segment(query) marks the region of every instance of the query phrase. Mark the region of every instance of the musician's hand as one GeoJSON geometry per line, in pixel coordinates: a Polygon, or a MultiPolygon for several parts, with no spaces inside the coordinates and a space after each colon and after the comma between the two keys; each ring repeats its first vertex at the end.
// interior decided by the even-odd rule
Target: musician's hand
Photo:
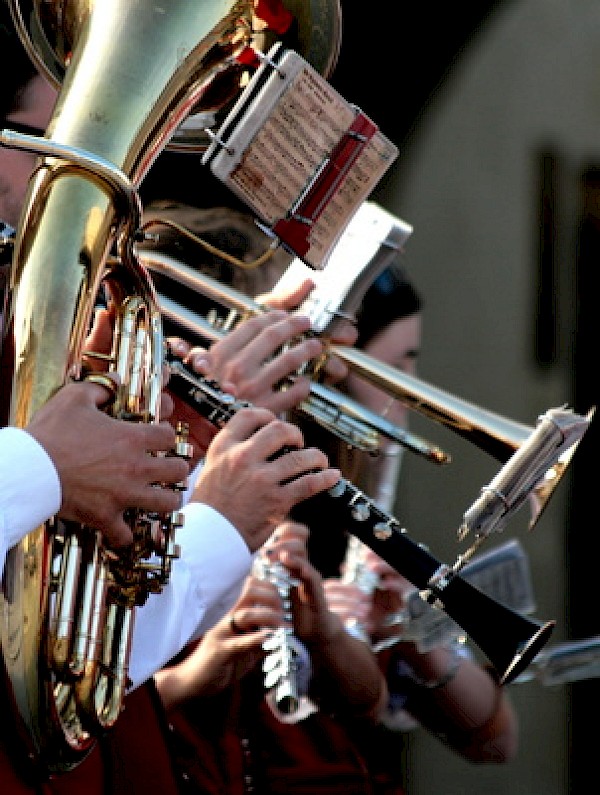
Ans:
{"type": "Polygon", "coordinates": [[[356,623],[365,626],[371,611],[371,594],[367,594],[355,583],[346,583],[337,578],[330,578],[324,581],[324,586],[327,602],[330,610],[338,615],[345,625],[356,623]]]}
{"type": "Polygon", "coordinates": [[[277,309],[291,311],[297,309],[308,296],[315,287],[314,280],[306,279],[300,283],[294,289],[276,292],[275,290],[260,295],[255,298],[256,302],[271,309],[277,309]]]}
{"type": "Polygon", "coordinates": [[[250,576],[245,581],[241,594],[229,612],[207,632],[185,659],[177,665],[164,669],[155,675],[157,686],[165,708],[169,709],[186,700],[197,696],[206,697],[222,691],[239,680],[264,660],[262,645],[272,630],[284,624],[284,614],[280,596],[272,583],[250,576]]]}
{"type": "Polygon", "coordinates": [[[388,693],[386,683],[375,657],[364,643],[347,633],[341,618],[329,609],[321,576],[307,559],[306,546],[309,531],[302,525],[287,523],[277,530],[268,546],[299,584],[290,591],[293,615],[294,635],[304,643],[310,655],[313,671],[309,695],[324,709],[341,714],[352,714],[377,719],[388,700],[388,693]]]}
{"type": "MultiPolygon", "coordinates": [[[[323,338],[325,345],[330,344],[350,347],[354,345],[358,337],[358,333],[356,327],[349,320],[341,319],[336,322],[335,326],[327,338],[323,338]]],[[[327,359],[322,378],[323,383],[334,385],[345,379],[349,373],[347,365],[338,357],[329,353],[327,359]]]]}
{"type": "Polygon", "coordinates": [[[266,408],[278,414],[296,406],[308,397],[310,389],[310,379],[306,377],[296,377],[294,383],[282,389],[282,382],[289,376],[297,372],[303,364],[321,355],[324,346],[317,338],[302,339],[303,335],[311,328],[307,317],[291,315],[279,309],[247,319],[208,349],[190,348],[184,360],[196,371],[218,382],[220,388],[256,406],[266,408]]]}
{"type": "MultiPolygon", "coordinates": [[[[257,302],[275,309],[284,309],[290,311],[297,309],[315,287],[315,283],[307,278],[292,290],[267,293],[256,298],[257,302]]],[[[350,321],[339,320],[335,325],[334,332],[323,342],[346,346],[354,345],[358,336],[356,328],[350,321]]],[[[336,384],[345,378],[348,374],[348,368],[339,358],[329,354],[323,366],[321,380],[328,384],[336,384]]]]}
{"type": "Polygon", "coordinates": [[[189,475],[189,464],[180,458],[155,456],[149,454],[173,449],[176,433],[167,422],[152,424],[128,422],[111,418],[101,410],[111,396],[104,386],[86,382],[69,384],[62,388],[35,413],[26,429],[45,449],[56,467],[61,485],[62,501],[60,515],[66,519],[83,523],[102,530],[110,546],[119,546],[132,542],[131,530],[124,520],[123,512],[129,508],[141,508],[151,511],[172,512],[181,506],[181,493],[168,488],[156,487],[155,483],[178,483],[189,475]]]}
{"type": "MultiPolygon", "coordinates": [[[[91,352],[98,353],[108,356],[111,352],[114,331],[115,315],[114,305],[110,303],[108,308],[100,307],[95,309],[92,325],[84,344],[82,360],[85,371],[102,372],[108,372],[108,360],[89,355],[91,352]]],[[[165,392],[164,388],[168,379],[168,370],[163,367],[163,388],[159,410],[159,416],[161,420],[167,420],[173,414],[174,405],[170,395],[165,392]]],[[[118,378],[115,373],[116,383],[119,383],[118,378]]],[[[174,427],[177,422],[173,422],[174,427]]]]}
{"type": "Polygon", "coordinates": [[[267,539],[275,527],[283,521],[293,506],[334,485],[340,478],[340,470],[328,468],[327,456],[315,448],[303,448],[303,438],[298,426],[277,419],[266,409],[241,409],[215,437],[208,450],[193,496],[193,500],[210,505],[227,518],[238,530],[252,551],[256,551],[267,539]],[[291,451],[280,455],[282,449],[291,451]]]}
{"type": "MultiPolygon", "coordinates": [[[[169,390],[167,374],[165,394],[169,401],[171,406],[169,417],[171,423],[175,429],[180,421],[188,425],[188,440],[193,449],[193,455],[190,463],[193,471],[205,455],[209,445],[218,431],[218,427],[211,422],[175,394],[169,390]]],[[[189,343],[179,338],[169,338],[168,345],[173,355],[188,363],[193,356],[192,350],[201,355],[203,349],[197,348],[193,349],[189,343]]],[[[232,392],[233,385],[229,385],[223,391],[232,392]]],[[[199,375],[206,375],[199,370],[199,375]]],[[[168,373],[168,364],[166,368],[168,373]]]]}
{"type": "Polygon", "coordinates": [[[297,580],[298,584],[290,593],[293,612],[293,624],[294,634],[309,646],[331,643],[343,629],[339,618],[328,609],[321,576],[308,560],[306,547],[309,531],[305,525],[293,522],[284,522],[276,531],[265,546],[263,554],[267,554],[270,559],[280,561],[287,569],[291,577],[297,580]]]}
{"type": "Polygon", "coordinates": [[[390,626],[390,618],[401,615],[401,611],[405,606],[409,594],[415,590],[415,586],[404,577],[371,549],[367,548],[364,552],[363,561],[377,581],[377,587],[372,591],[370,609],[365,625],[371,637],[375,642],[400,635],[402,630],[401,624],[394,624],[390,626]]]}

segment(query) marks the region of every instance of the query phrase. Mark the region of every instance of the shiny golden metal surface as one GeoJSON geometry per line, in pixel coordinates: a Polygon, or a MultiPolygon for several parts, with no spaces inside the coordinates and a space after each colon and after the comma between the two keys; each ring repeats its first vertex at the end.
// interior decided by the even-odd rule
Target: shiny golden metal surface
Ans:
{"type": "MultiPolygon", "coordinates": [[[[402,445],[435,464],[448,464],[451,458],[442,450],[355,401],[351,397],[313,381],[309,397],[297,408],[300,412],[329,431],[351,447],[375,454],[381,451],[383,436],[402,445]]],[[[212,278],[161,252],[140,249],[139,257],[150,271],[183,285],[193,292],[198,292],[220,304],[236,310],[240,316],[232,321],[234,325],[241,317],[259,314],[265,311],[263,307],[242,293],[212,278]]],[[[201,316],[178,303],[159,290],[158,295],[159,304],[164,317],[193,335],[212,342],[224,336],[225,331],[201,316]]]]}
{"type": "MultiPolygon", "coordinates": [[[[235,55],[251,43],[252,0],[170,0],[165,4],[147,0],[11,0],[11,7],[27,46],[46,72],[60,78],[60,92],[44,140],[2,133],[0,144],[30,148],[42,156],[30,185],[17,231],[12,271],[12,299],[8,314],[14,338],[10,423],[24,428],[32,415],[71,375],[80,373],[85,338],[101,283],[108,278],[119,309],[112,368],[121,373],[127,388],[112,407],[118,416],[123,412],[143,422],[157,418],[163,350],[161,320],[153,285],[134,255],[132,244],[140,213],[135,189],[192,107],[203,107],[216,80],[236,91],[238,72],[235,55]],[[131,349],[126,341],[130,327],[140,339],[131,349]],[[107,265],[108,253],[117,251],[117,265],[107,265]],[[145,378],[140,382],[135,374],[141,361],[145,378]]],[[[108,569],[95,541],[91,543],[82,528],[69,529],[60,540],[53,522],[32,532],[8,554],[2,599],[2,649],[22,729],[29,739],[31,755],[50,771],[67,769],[81,761],[100,733],[117,719],[125,686],[133,610],[136,583],[120,592],[121,600],[110,605],[103,630],[96,627],[94,638],[103,638],[102,658],[89,659],[78,643],[95,616],[94,600],[84,595],[73,608],[71,598],[91,582],[100,602],[108,569]],[[76,624],[73,637],[63,631],[68,623],[76,624]],[[75,649],[71,659],[65,645],[75,649]]],[[[119,562],[124,580],[137,578],[137,552],[119,562]]],[[[131,528],[141,533],[139,547],[144,547],[153,528],[131,528]]],[[[158,579],[168,575],[170,554],[158,579]]],[[[156,580],[149,580],[143,588],[151,589],[156,580]]]]}
{"type": "MultiPolygon", "coordinates": [[[[57,89],[63,84],[75,44],[79,42],[81,30],[96,4],[96,0],[79,0],[75,3],[68,3],[63,0],[11,0],[20,33],[32,60],[57,89]]],[[[215,129],[246,86],[254,67],[235,63],[234,50],[228,53],[229,62],[225,63],[221,53],[217,53],[218,69],[206,101],[189,96],[186,101],[185,125],[180,118],[176,129],[170,126],[171,139],[166,145],[168,149],[184,152],[203,152],[211,142],[205,128],[215,129]]],[[[341,44],[342,18],[340,0],[282,0],[282,4],[296,20],[295,34],[287,45],[294,49],[326,78],[330,76],[336,65],[341,44]]],[[[253,50],[263,54],[281,37],[265,27],[266,23],[260,15],[267,16],[259,3],[239,2],[241,12],[235,36],[251,41],[253,50]]],[[[215,21],[215,13],[225,15],[232,2],[211,0],[208,4],[198,3],[189,18],[189,33],[202,32],[215,21]]],[[[152,39],[160,35],[161,8],[157,3],[155,28],[147,38],[149,51],[152,55],[152,39]]],[[[157,57],[165,56],[176,57],[187,50],[184,44],[180,51],[178,42],[174,41],[176,49],[169,53],[156,52],[157,57]]],[[[135,15],[134,3],[116,4],[124,8],[118,14],[123,18],[131,16],[127,4],[135,15]]],[[[132,46],[146,37],[146,29],[141,27],[132,46]]],[[[103,0],[102,5],[114,6],[114,0],[103,0]]],[[[211,57],[210,46],[204,55],[211,57]]],[[[267,3],[267,8],[278,3],[267,3]]]]}

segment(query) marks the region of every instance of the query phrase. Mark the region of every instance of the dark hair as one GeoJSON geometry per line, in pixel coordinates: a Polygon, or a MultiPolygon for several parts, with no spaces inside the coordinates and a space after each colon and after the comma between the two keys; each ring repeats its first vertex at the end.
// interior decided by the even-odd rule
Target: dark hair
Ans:
{"type": "Polygon", "coordinates": [[[380,331],[393,321],[416,313],[422,309],[422,298],[408,278],[404,270],[398,263],[394,263],[383,271],[368,289],[356,314],[358,335],[356,346],[362,348],[380,331]]]}
{"type": "Polygon", "coordinates": [[[0,72],[2,79],[0,94],[0,118],[4,119],[19,107],[22,91],[37,73],[36,68],[25,49],[16,30],[12,16],[5,0],[0,0],[0,72]]]}

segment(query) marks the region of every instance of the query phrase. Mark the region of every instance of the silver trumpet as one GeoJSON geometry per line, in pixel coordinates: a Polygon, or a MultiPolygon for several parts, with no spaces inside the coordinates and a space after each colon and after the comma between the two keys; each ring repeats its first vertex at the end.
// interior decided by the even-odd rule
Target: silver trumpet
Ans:
{"type": "MultiPolygon", "coordinates": [[[[374,454],[379,453],[382,436],[405,447],[433,463],[444,464],[450,462],[450,456],[437,446],[398,426],[349,397],[334,389],[312,380],[309,398],[298,406],[298,411],[332,432],[352,447],[374,454]]],[[[139,256],[150,271],[184,286],[193,292],[202,294],[219,304],[231,307],[243,316],[263,314],[267,309],[243,294],[161,252],[141,250],[139,256]]],[[[162,316],[195,338],[212,343],[222,338],[228,332],[223,328],[177,302],[158,289],[158,298],[162,316]]]]}
{"type": "Polygon", "coordinates": [[[289,717],[294,715],[300,707],[302,692],[306,683],[299,683],[300,669],[306,671],[308,660],[308,652],[294,635],[290,592],[298,583],[290,574],[286,567],[278,561],[267,561],[263,556],[258,556],[253,563],[253,574],[263,580],[268,581],[275,585],[281,600],[287,624],[275,630],[271,636],[263,643],[263,649],[266,653],[263,663],[264,682],[265,690],[273,694],[271,703],[277,716],[289,717]]]}

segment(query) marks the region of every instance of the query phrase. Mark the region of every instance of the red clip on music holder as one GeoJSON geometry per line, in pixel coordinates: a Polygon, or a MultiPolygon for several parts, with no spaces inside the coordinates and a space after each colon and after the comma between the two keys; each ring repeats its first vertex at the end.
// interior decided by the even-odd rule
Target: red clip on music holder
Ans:
{"type": "Polygon", "coordinates": [[[398,150],[379,130],[376,124],[357,108],[349,103],[296,52],[284,49],[279,42],[263,58],[263,62],[217,133],[211,135],[213,141],[203,157],[203,163],[256,213],[264,230],[276,238],[290,251],[315,270],[323,269],[331,251],[352,217],[397,156],[398,150]]]}
{"type": "Polygon", "coordinates": [[[373,137],[378,128],[364,114],[359,113],[349,130],[344,135],[329,157],[323,162],[322,166],[309,184],[305,192],[291,211],[289,217],[278,220],[272,228],[277,237],[301,258],[307,255],[310,248],[309,236],[311,229],[329,202],[368,141],[373,137]]]}

